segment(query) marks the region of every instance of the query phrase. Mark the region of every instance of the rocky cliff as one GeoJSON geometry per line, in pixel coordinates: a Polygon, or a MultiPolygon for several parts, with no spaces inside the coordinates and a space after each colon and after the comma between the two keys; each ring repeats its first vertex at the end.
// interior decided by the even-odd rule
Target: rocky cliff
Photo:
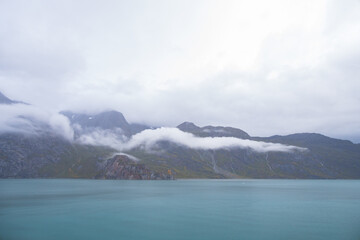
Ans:
{"type": "Polygon", "coordinates": [[[171,169],[166,173],[152,171],[143,164],[137,163],[135,162],[125,155],[117,155],[114,157],[106,160],[98,165],[101,170],[99,174],[94,178],[107,179],[119,179],[140,180],[173,180],[174,178],[171,169]]]}

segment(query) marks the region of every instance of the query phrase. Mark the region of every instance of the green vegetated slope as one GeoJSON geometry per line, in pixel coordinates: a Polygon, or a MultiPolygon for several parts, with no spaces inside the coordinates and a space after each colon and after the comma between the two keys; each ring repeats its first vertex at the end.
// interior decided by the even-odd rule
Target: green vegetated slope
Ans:
{"type": "MultiPolygon", "coordinates": [[[[156,150],[148,151],[138,149],[128,152],[137,157],[154,169],[173,169],[179,178],[360,178],[360,154],[356,151],[360,147],[354,148],[355,152],[349,153],[336,146],[328,147],[312,147],[309,151],[281,152],[275,152],[261,153],[252,151],[248,149],[240,149],[200,150],[192,149],[169,143],[163,143],[161,148],[156,150]]],[[[304,144],[300,146],[306,147],[304,144]]]]}
{"type": "Polygon", "coordinates": [[[97,146],[90,146],[71,143],[59,136],[50,134],[30,135],[16,133],[10,134],[0,134],[0,176],[8,178],[91,178],[97,174],[97,163],[105,160],[110,157],[115,150],[107,147],[97,146]]]}
{"type": "MultiPolygon", "coordinates": [[[[295,134],[287,136],[275,136],[267,138],[251,138],[258,141],[279,143],[307,148],[309,151],[279,152],[270,152],[264,153],[238,148],[210,150],[193,149],[170,142],[159,142],[154,148],[146,150],[141,147],[125,152],[138,158],[148,168],[155,172],[161,172],[165,173],[169,170],[178,178],[346,178],[360,178],[360,146],[351,142],[329,138],[318,134],[295,134]]],[[[70,143],[60,137],[52,135],[30,136],[15,134],[1,134],[0,139],[0,171],[1,177],[8,177],[27,178],[31,177],[52,178],[94,178],[101,170],[101,164],[112,156],[117,151],[108,147],[76,144],[70,143]]]]}
{"type": "Polygon", "coordinates": [[[61,157],[60,161],[54,163],[50,163],[40,168],[39,173],[40,177],[67,178],[93,178],[102,170],[98,165],[105,161],[111,157],[114,150],[107,147],[99,146],[93,146],[76,144],[72,146],[72,147],[69,153],[61,157]]]}
{"type": "Polygon", "coordinates": [[[303,133],[301,134],[294,134],[286,136],[275,136],[267,138],[256,138],[256,140],[279,143],[298,146],[306,148],[309,150],[307,154],[307,167],[308,171],[312,171],[313,173],[322,177],[341,178],[360,178],[360,144],[354,144],[349,141],[330,138],[320,134],[310,133],[303,133]]]}

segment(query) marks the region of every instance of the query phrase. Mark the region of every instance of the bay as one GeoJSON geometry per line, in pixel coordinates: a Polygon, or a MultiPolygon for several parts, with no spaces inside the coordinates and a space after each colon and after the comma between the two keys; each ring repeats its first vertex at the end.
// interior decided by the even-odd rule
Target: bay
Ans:
{"type": "Polygon", "coordinates": [[[64,179],[2,179],[0,183],[0,239],[129,239],[265,239],[319,239],[360,240],[360,180],[196,180],[150,181],[88,180],[64,179]]]}

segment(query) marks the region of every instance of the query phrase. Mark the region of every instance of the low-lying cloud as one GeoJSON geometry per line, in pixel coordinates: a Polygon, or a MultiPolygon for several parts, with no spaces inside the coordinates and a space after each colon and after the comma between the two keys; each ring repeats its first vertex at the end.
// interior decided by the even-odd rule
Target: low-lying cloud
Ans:
{"type": "Polygon", "coordinates": [[[302,151],[306,149],[294,146],[290,146],[276,143],[271,143],[242,139],[231,137],[197,137],[190,133],[184,132],[176,128],[159,128],[157,129],[151,129],[145,130],[133,136],[128,142],[121,146],[121,150],[127,150],[139,147],[143,147],[146,149],[151,149],[155,147],[158,142],[165,141],[171,142],[190,148],[208,150],[226,149],[235,148],[247,148],[259,152],[291,152],[297,150],[302,151]]]}
{"type": "Polygon", "coordinates": [[[115,149],[121,150],[127,139],[126,136],[123,135],[123,131],[120,129],[107,129],[105,130],[96,128],[91,131],[89,131],[85,133],[81,133],[79,137],[76,140],[78,143],[92,145],[99,145],[108,146],[115,149]]]}
{"type": "Polygon", "coordinates": [[[184,132],[176,128],[168,128],[166,127],[154,129],[147,129],[133,136],[129,139],[125,136],[120,128],[103,130],[98,128],[82,130],[80,126],[70,124],[69,120],[63,115],[55,112],[47,111],[31,105],[17,104],[11,105],[0,105],[0,110],[2,117],[0,120],[0,132],[20,132],[30,134],[37,134],[48,130],[62,136],[69,141],[74,141],[81,144],[108,146],[121,151],[129,150],[140,147],[146,150],[156,149],[158,143],[164,141],[171,142],[188,148],[208,150],[226,149],[237,148],[250,149],[257,152],[290,152],[298,150],[300,151],[304,150],[303,148],[275,143],[269,143],[265,142],[241,139],[233,137],[197,137],[190,133],[184,132]],[[74,128],[78,134],[74,140],[74,128]]]}
{"type": "Polygon", "coordinates": [[[30,134],[37,134],[47,129],[63,137],[68,140],[72,141],[74,137],[74,133],[73,129],[70,125],[69,120],[64,116],[56,112],[44,110],[32,105],[18,104],[14,104],[8,105],[4,104],[0,104],[0,110],[1,114],[0,123],[0,133],[9,132],[14,132],[30,134]]]}

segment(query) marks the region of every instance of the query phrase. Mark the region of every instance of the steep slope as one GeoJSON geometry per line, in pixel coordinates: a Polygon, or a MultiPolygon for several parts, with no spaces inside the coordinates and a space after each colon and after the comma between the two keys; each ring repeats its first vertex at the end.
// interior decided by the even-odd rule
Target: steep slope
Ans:
{"type": "Polygon", "coordinates": [[[165,172],[161,172],[153,171],[149,169],[143,164],[135,162],[125,155],[120,154],[110,158],[98,165],[101,170],[99,172],[94,178],[109,179],[119,179],[142,180],[172,180],[175,178],[172,174],[171,169],[165,172]]]}
{"type": "Polygon", "coordinates": [[[351,178],[360,178],[360,153],[355,153],[351,154],[346,151],[334,150],[327,152],[320,152],[319,148],[315,147],[308,151],[280,152],[267,152],[263,153],[252,151],[249,149],[233,148],[229,149],[209,150],[192,149],[169,142],[161,142],[157,147],[151,151],[145,151],[141,148],[127,152],[141,159],[152,169],[173,169],[176,173],[178,178],[283,178],[300,178],[304,179],[309,178],[351,178]],[[329,156],[335,152],[339,154],[334,157],[329,156]]]}
{"type": "Polygon", "coordinates": [[[252,139],[268,142],[271,142],[294,145],[307,148],[310,153],[309,155],[313,162],[318,162],[324,168],[332,169],[338,178],[345,176],[348,178],[360,178],[360,144],[354,144],[350,141],[331,138],[320,134],[312,133],[299,133],[285,136],[275,136],[264,138],[257,137],[252,139]]]}
{"type": "Polygon", "coordinates": [[[165,169],[162,171],[154,170],[150,170],[145,164],[136,162],[124,154],[118,153],[113,157],[112,156],[117,152],[113,149],[105,147],[73,144],[55,135],[40,136],[17,134],[2,134],[0,137],[0,178],[87,178],[110,179],[156,180],[174,179],[171,170],[165,169]]]}
{"type": "MultiPolygon", "coordinates": [[[[71,168],[78,163],[84,161],[86,168],[90,166],[92,162],[104,159],[115,150],[103,147],[88,146],[73,144],[59,136],[51,133],[33,135],[17,133],[6,133],[0,135],[0,178],[27,178],[50,177],[78,177],[71,168]]],[[[89,169],[77,169],[86,177],[90,177],[96,173],[89,169]]]]}

